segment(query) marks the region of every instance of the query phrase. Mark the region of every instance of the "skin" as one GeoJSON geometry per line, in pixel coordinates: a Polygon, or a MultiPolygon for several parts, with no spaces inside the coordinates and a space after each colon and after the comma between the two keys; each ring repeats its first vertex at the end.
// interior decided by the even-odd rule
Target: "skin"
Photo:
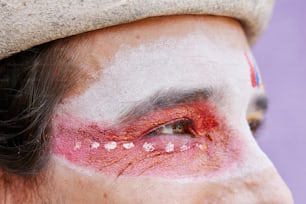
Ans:
{"type": "MultiPolygon", "coordinates": [[[[100,30],[73,37],[70,43],[74,43],[78,45],[69,51],[81,68],[81,79],[56,108],[53,119],[53,140],[51,161],[46,174],[46,182],[40,185],[40,195],[53,203],[216,203],[293,203],[290,192],[265,154],[259,148],[248,126],[247,118],[255,115],[262,119],[262,112],[254,107],[254,97],[264,95],[264,90],[260,87],[254,87],[251,82],[249,63],[245,57],[245,53],[251,54],[243,29],[237,21],[221,17],[195,16],[174,16],[153,18],[100,30]],[[218,135],[207,144],[208,148],[201,152],[199,148],[180,153],[177,157],[163,152],[166,158],[176,158],[171,170],[163,168],[168,164],[162,163],[154,170],[147,168],[139,173],[139,166],[143,165],[142,160],[135,164],[136,169],[131,169],[125,174],[119,174],[111,164],[109,168],[99,168],[100,163],[87,159],[92,155],[120,155],[119,166],[124,158],[118,147],[107,154],[107,150],[103,149],[103,134],[99,135],[99,151],[88,148],[75,159],[71,159],[67,153],[75,151],[73,142],[64,142],[70,135],[60,133],[61,128],[73,129],[95,123],[102,131],[113,126],[120,132],[124,126],[122,122],[122,115],[142,101],[150,102],[149,97],[162,90],[196,90],[211,87],[215,94],[206,101],[204,106],[212,112],[214,120],[219,124],[218,135]],[[191,165],[191,161],[207,161],[192,165],[196,172],[185,171],[179,172],[180,168],[187,169],[183,165],[191,165]],[[190,151],[197,153],[195,157],[190,157],[190,151]],[[179,162],[186,159],[187,163],[179,162]],[[214,151],[209,147],[215,147],[214,151]],[[208,154],[214,155],[208,158],[208,154]]],[[[158,136],[158,138],[172,137],[178,145],[182,140],[180,136],[170,134],[158,136]]],[[[134,159],[143,154],[144,150],[140,147],[134,159]]],[[[176,105],[167,115],[180,110],[176,105]]],[[[126,151],[131,155],[136,152],[136,147],[126,151]]],[[[129,117],[127,123],[139,128],[129,117]]],[[[135,121],[145,121],[145,117],[138,117],[135,121]]],[[[189,133],[185,136],[190,139],[193,135],[189,133]]],[[[159,116],[165,114],[163,107],[159,116]]],[[[192,110],[191,106],[187,106],[187,111],[192,110]]],[[[157,118],[151,114],[149,118],[157,118]]],[[[149,122],[150,128],[154,122],[149,122]]],[[[204,132],[209,130],[204,128],[204,132]]],[[[84,135],[79,136],[84,139],[84,135]]]]}

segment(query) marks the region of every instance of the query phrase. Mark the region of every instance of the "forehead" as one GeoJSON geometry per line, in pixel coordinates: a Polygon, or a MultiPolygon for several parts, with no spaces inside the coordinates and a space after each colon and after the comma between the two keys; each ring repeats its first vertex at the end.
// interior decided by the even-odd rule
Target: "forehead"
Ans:
{"type": "Polygon", "coordinates": [[[74,89],[82,89],[74,97],[66,99],[64,109],[86,118],[100,120],[103,112],[103,119],[114,121],[118,116],[132,105],[148,97],[161,90],[165,90],[174,88],[183,90],[205,88],[213,88],[221,92],[224,97],[223,103],[237,103],[233,100],[238,97],[244,108],[245,107],[252,91],[250,84],[249,69],[244,53],[249,49],[243,30],[238,22],[230,19],[219,17],[176,16],[178,17],[167,17],[153,18],[138,22],[97,31],[78,36],[72,39],[77,45],[76,51],[71,51],[71,55],[79,54],[75,58],[79,63],[81,70],[90,80],[79,80],[74,89]],[[93,105],[91,101],[96,101],[93,105]]]}
{"type": "Polygon", "coordinates": [[[94,65],[100,69],[102,65],[106,66],[106,64],[113,60],[118,51],[125,47],[135,48],[139,46],[163,39],[181,39],[195,32],[201,33],[202,37],[206,37],[210,43],[217,46],[230,47],[234,49],[248,50],[248,44],[243,30],[239,22],[229,18],[213,16],[188,16],[170,16],[150,18],[136,22],[102,29],[71,37],[68,42],[74,45],[69,51],[69,55],[75,55],[76,51],[81,56],[80,60],[84,63],[85,62],[94,65]]]}

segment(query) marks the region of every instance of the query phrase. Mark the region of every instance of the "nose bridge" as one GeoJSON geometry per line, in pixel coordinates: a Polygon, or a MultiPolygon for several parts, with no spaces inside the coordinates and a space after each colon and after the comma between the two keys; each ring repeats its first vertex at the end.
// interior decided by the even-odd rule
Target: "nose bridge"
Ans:
{"type": "Polygon", "coordinates": [[[279,175],[275,168],[272,166],[262,170],[260,172],[247,175],[241,182],[241,188],[244,188],[246,194],[250,194],[256,202],[254,203],[267,203],[272,204],[270,203],[281,204],[289,204],[293,203],[293,199],[290,190],[279,175]]]}
{"type": "Polygon", "coordinates": [[[238,164],[238,179],[240,176],[241,180],[237,183],[232,185],[238,185],[242,192],[250,196],[254,199],[254,203],[267,203],[288,204],[293,203],[293,199],[290,190],[281,177],[273,164],[266,154],[262,150],[259,146],[256,141],[253,137],[250,131],[245,131],[240,136],[244,145],[242,154],[243,154],[242,160],[240,164],[238,164]]]}
{"type": "Polygon", "coordinates": [[[244,203],[253,204],[292,204],[293,202],[292,196],[288,188],[282,180],[277,173],[274,168],[267,168],[259,172],[249,174],[242,177],[232,178],[228,180],[221,183],[212,183],[198,196],[199,200],[197,203],[201,203],[200,201],[209,200],[208,204],[209,203],[229,203],[246,204],[244,203]]]}
{"type": "MultiPolygon", "coordinates": [[[[293,199],[290,190],[283,180],[270,160],[257,144],[253,137],[245,139],[246,135],[242,133],[237,140],[241,139],[242,149],[242,155],[241,160],[237,162],[234,168],[230,170],[224,186],[222,183],[222,199],[219,197],[215,197],[217,203],[254,203],[285,204],[289,204],[293,203],[293,199]],[[240,194],[237,198],[233,194],[240,194]],[[243,198],[247,198],[247,200],[242,201],[243,198]]],[[[246,131],[247,137],[252,136],[246,131]]]]}

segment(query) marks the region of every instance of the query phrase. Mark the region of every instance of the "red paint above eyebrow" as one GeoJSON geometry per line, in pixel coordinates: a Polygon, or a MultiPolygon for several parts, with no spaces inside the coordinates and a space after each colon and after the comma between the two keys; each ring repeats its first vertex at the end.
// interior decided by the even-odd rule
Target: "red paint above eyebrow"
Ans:
{"type": "Polygon", "coordinates": [[[230,129],[225,126],[224,119],[216,116],[216,109],[207,103],[199,102],[195,102],[188,104],[180,105],[165,110],[157,111],[126,124],[122,124],[121,127],[114,127],[82,120],[77,120],[70,116],[58,115],[54,117],[54,133],[53,150],[55,154],[65,158],[74,164],[88,168],[92,168],[104,174],[116,176],[120,175],[133,176],[148,175],[153,176],[164,177],[167,175],[171,177],[183,177],[189,175],[197,174],[206,175],[213,172],[217,172],[227,168],[239,158],[241,145],[236,136],[230,129]],[[148,138],[143,136],[151,130],[161,125],[182,118],[187,118],[194,121],[194,129],[196,133],[196,137],[192,138],[188,136],[183,137],[177,136],[156,136],[148,138]],[[115,140],[117,145],[115,149],[111,150],[104,149],[104,145],[115,140]],[[143,146],[146,142],[154,145],[155,149],[151,152],[144,151],[143,146]],[[175,145],[173,152],[169,153],[165,152],[165,146],[170,142],[175,145]],[[188,151],[181,152],[180,146],[186,143],[191,147],[188,151]],[[122,145],[131,142],[136,146],[131,149],[124,149],[122,145]],[[96,148],[91,148],[94,142],[100,145],[96,148]],[[82,144],[76,150],[76,144],[82,144]],[[203,148],[197,148],[203,144],[203,148]]]}
{"type": "Polygon", "coordinates": [[[244,54],[247,60],[250,70],[251,77],[251,81],[252,87],[256,87],[257,85],[256,76],[255,69],[247,53],[245,52],[244,54]]]}

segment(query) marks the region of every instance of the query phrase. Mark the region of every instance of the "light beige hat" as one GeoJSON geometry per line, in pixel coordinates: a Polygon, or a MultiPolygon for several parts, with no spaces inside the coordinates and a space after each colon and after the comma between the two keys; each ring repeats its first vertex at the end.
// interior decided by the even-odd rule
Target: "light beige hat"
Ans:
{"type": "Polygon", "coordinates": [[[254,42],[264,29],[270,16],[273,5],[273,0],[21,0],[0,0],[0,60],[13,54],[27,49],[34,46],[57,39],[93,30],[143,19],[148,17],[181,14],[202,14],[232,17],[240,21],[244,28],[250,43],[254,42]]]}

